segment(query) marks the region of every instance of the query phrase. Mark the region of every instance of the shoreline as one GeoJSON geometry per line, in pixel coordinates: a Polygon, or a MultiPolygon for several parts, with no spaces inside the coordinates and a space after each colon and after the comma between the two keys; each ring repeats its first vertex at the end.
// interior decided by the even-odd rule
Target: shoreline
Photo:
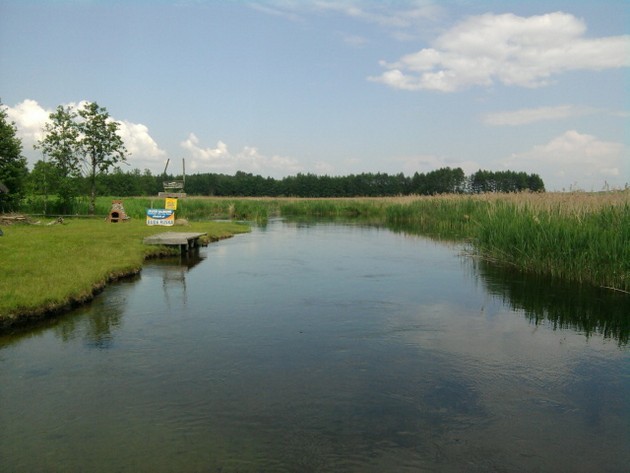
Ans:
{"type": "MultiPolygon", "coordinates": [[[[139,221],[116,224],[104,224],[99,221],[71,221],[63,225],[12,225],[0,239],[0,250],[3,254],[3,270],[0,274],[0,336],[33,328],[91,302],[112,283],[137,277],[148,260],[179,255],[179,250],[163,246],[148,246],[143,244],[143,237],[164,231],[164,227],[150,227],[139,221]]],[[[196,222],[187,227],[208,233],[207,243],[219,241],[250,230],[248,226],[231,223],[207,222],[196,222]]]]}
{"type": "Polygon", "coordinates": [[[137,276],[141,273],[142,268],[135,268],[127,272],[112,274],[106,279],[95,284],[89,293],[69,298],[69,300],[48,306],[44,306],[27,310],[23,312],[18,312],[5,317],[0,318],[0,336],[15,330],[26,329],[43,322],[65,314],[76,308],[80,307],[91,302],[94,298],[105,290],[109,284],[120,280],[131,279],[137,276]]]}
{"type": "MultiPolygon", "coordinates": [[[[169,248],[155,246],[155,251],[145,255],[142,265],[124,271],[112,272],[104,279],[95,283],[87,293],[71,297],[66,301],[48,306],[41,306],[6,316],[0,317],[0,336],[11,332],[29,329],[41,323],[46,322],[63,315],[77,308],[90,303],[112,283],[125,280],[130,280],[140,276],[144,263],[150,260],[177,256],[180,252],[169,248]]],[[[207,237],[210,244],[226,239],[232,238],[234,234],[220,237],[214,236],[207,237]]]]}

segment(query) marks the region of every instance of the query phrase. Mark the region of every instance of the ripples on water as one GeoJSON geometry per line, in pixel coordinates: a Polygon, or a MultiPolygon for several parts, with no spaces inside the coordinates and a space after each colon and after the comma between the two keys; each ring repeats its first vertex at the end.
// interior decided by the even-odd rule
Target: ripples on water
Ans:
{"type": "Polygon", "coordinates": [[[627,343],[629,304],[625,297],[525,278],[460,256],[460,248],[371,227],[272,223],[266,228],[209,246],[198,260],[150,262],[136,281],[112,285],[91,304],[39,329],[0,338],[0,471],[364,472],[471,471],[626,471],[630,460],[630,373],[627,343]]]}

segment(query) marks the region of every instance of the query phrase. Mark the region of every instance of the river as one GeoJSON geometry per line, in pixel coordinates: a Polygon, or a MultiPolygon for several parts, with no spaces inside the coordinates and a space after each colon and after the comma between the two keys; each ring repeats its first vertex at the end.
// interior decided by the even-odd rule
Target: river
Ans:
{"type": "Polygon", "coordinates": [[[630,352],[628,341],[630,302],[628,295],[525,277],[465,255],[461,245],[356,224],[298,223],[276,220],[252,232],[210,245],[192,259],[148,261],[139,277],[109,285],[92,303],[38,327],[0,337],[0,472],[353,472],[626,472],[630,463],[630,352]]]}

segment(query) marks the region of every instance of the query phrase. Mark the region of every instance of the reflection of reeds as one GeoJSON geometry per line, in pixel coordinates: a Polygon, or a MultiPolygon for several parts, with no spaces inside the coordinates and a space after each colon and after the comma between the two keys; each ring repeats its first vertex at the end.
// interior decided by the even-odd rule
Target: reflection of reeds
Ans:
{"type": "Polygon", "coordinates": [[[545,324],[555,329],[569,329],[578,330],[588,337],[597,334],[616,340],[621,347],[627,345],[630,338],[630,298],[623,294],[602,293],[603,289],[582,285],[571,284],[555,278],[530,277],[523,274],[517,275],[508,268],[496,266],[479,259],[467,259],[476,274],[480,276],[488,292],[499,296],[516,310],[522,310],[531,323],[536,325],[545,324]]]}

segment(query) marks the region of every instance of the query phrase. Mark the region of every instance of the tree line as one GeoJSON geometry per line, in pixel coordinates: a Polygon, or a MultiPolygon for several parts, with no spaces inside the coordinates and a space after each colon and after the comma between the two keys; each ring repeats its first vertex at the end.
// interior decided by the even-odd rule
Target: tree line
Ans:
{"type": "Polygon", "coordinates": [[[186,177],[186,192],[193,195],[220,196],[352,197],[373,197],[407,195],[430,195],[450,193],[460,193],[544,191],[544,183],[538,175],[509,171],[494,172],[481,170],[467,177],[461,168],[446,167],[426,173],[416,173],[412,176],[406,176],[402,173],[395,174],[379,173],[365,173],[342,176],[335,176],[308,174],[299,174],[279,179],[239,172],[232,176],[220,174],[197,174],[186,177]]]}
{"type": "MultiPolygon", "coordinates": [[[[163,190],[163,181],[170,181],[184,176],[154,175],[148,170],[141,171],[137,169],[123,171],[120,166],[127,161],[127,151],[118,132],[120,125],[109,117],[108,110],[91,101],[78,110],[60,106],[49,116],[50,120],[43,128],[43,137],[34,147],[42,151],[45,159],[38,161],[29,173],[15,125],[8,121],[6,111],[0,102],[0,211],[15,210],[26,196],[56,196],[54,210],[61,213],[71,213],[76,199],[81,196],[89,196],[89,212],[93,214],[96,195],[127,196],[154,195],[163,190]]],[[[403,174],[367,173],[333,176],[306,173],[277,179],[239,171],[232,175],[213,173],[198,173],[185,176],[185,192],[189,195],[199,196],[340,197],[373,197],[407,195],[430,195],[452,193],[515,192],[526,191],[542,192],[546,189],[540,175],[521,172],[480,170],[467,176],[461,168],[444,168],[407,177],[403,174]]]]}
{"type": "MultiPolygon", "coordinates": [[[[445,167],[428,173],[415,173],[412,177],[403,174],[371,173],[352,174],[345,176],[335,176],[308,174],[299,174],[278,179],[239,171],[232,175],[213,173],[198,173],[185,176],[185,191],[188,196],[242,197],[349,197],[374,197],[408,195],[430,195],[452,193],[514,192],[527,191],[541,192],[545,190],[543,181],[538,175],[511,171],[496,172],[480,170],[467,177],[462,169],[445,167]]],[[[181,180],[183,175],[154,175],[148,170],[141,171],[137,169],[124,172],[118,167],[111,172],[99,174],[96,178],[96,191],[99,195],[126,196],[156,195],[163,190],[163,181],[181,180]]],[[[29,175],[28,182],[29,193],[41,195],[41,183],[48,168],[48,191],[53,194],[62,189],[61,182],[51,180],[50,164],[39,161],[29,175]]],[[[76,192],[85,193],[91,187],[85,176],[73,178],[72,185],[76,192]]]]}

